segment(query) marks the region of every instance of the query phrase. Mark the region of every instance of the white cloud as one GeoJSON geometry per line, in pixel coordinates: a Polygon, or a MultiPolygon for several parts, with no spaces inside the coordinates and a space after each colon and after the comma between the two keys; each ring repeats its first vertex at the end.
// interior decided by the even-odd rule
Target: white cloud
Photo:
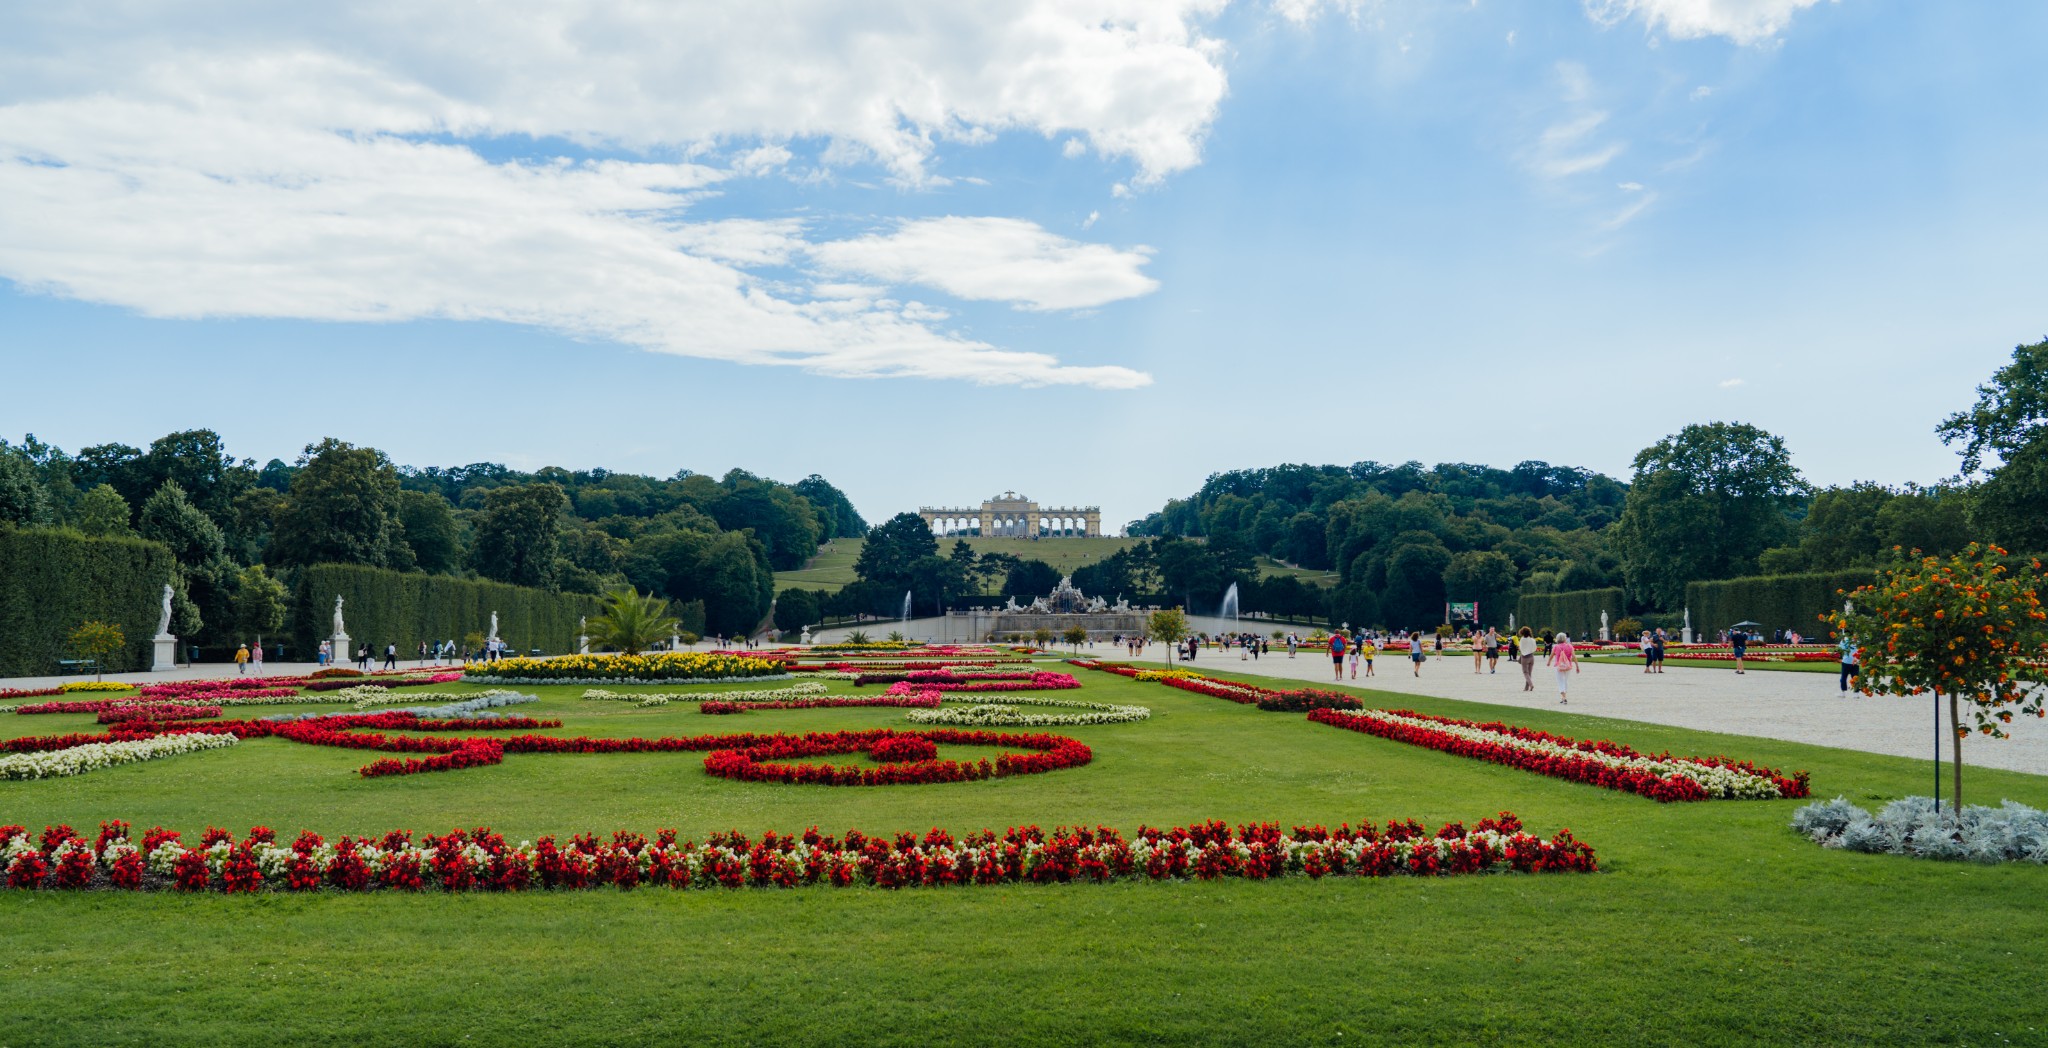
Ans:
{"type": "Polygon", "coordinates": [[[904,222],[892,232],[815,245],[810,255],[827,271],[936,288],[961,299],[1012,302],[1020,308],[1043,310],[1081,309],[1148,294],[1160,285],[1139,270],[1149,261],[1149,248],[1122,250],[1062,238],[1028,222],[1009,218],[949,217],[904,222]]]}
{"type": "Polygon", "coordinates": [[[1618,188],[1626,192],[1639,192],[1645,187],[1640,183],[1632,181],[1627,181],[1616,184],[1618,188]]]}
{"type": "Polygon", "coordinates": [[[1600,228],[1610,232],[1619,229],[1640,215],[1658,199],[1658,194],[1651,192],[1645,192],[1636,197],[1619,211],[1600,223],[1600,228]]]}
{"type": "Polygon", "coordinates": [[[1111,194],[1113,198],[1120,199],[1124,199],[1131,196],[1132,192],[1128,185],[1122,182],[1114,184],[1111,188],[1111,194]]]}
{"type": "Polygon", "coordinates": [[[1713,92],[1712,87],[1705,85],[1700,85],[1693,90],[1689,96],[1690,100],[1697,101],[1703,100],[1711,96],[1713,92]]]}
{"type": "Polygon", "coordinates": [[[1582,0],[1588,16],[1605,27],[1638,17],[1652,31],[1660,30],[1679,40],[1721,35],[1743,46],[1769,40],[1785,28],[1796,12],[1815,5],[1819,0],[1582,0]]]}
{"type": "Polygon", "coordinates": [[[1272,0],[1271,6],[1282,18],[1297,25],[1305,26],[1319,18],[1325,9],[1341,13],[1354,22],[1358,21],[1367,9],[1378,6],[1375,0],[1272,0]]]}
{"type": "Polygon", "coordinates": [[[1100,218],[1100,210],[1092,210],[1081,224],[1081,228],[1084,230],[1091,228],[1100,218]]]}
{"type": "Polygon", "coordinates": [[[1743,385],[1745,380],[1741,378],[1732,378],[1721,381],[1718,385],[1721,389],[1731,389],[1739,387],[1743,385]]]}
{"type": "MultiPolygon", "coordinates": [[[[1225,88],[1219,45],[1201,29],[1222,0],[1011,0],[998,6],[898,0],[852,8],[818,1],[771,8],[746,2],[573,8],[530,0],[482,16],[441,5],[375,4],[309,8],[296,20],[255,4],[224,0],[203,13],[144,7],[103,13],[46,7],[10,14],[0,50],[0,276],[34,290],[174,317],[279,317],[330,320],[482,319],[524,324],[681,355],[857,376],[903,375],[1028,384],[1144,385],[1150,377],[1122,367],[1070,367],[1045,354],[1012,352],[934,326],[944,311],[814,284],[765,282],[745,267],[811,264],[803,224],[776,218],[691,222],[690,209],[724,180],[786,169],[802,150],[818,171],[876,162],[904,185],[934,184],[942,145],[983,143],[1008,130],[1070,136],[1106,158],[1128,160],[1140,185],[1194,165],[1225,88]],[[560,140],[628,159],[586,160],[560,140]],[[507,161],[493,141],[510,141],[529,156],[507,161]]],[[[1042,309],[1140,295],[1156,284],[1135,271],[1142,254],[1060,240],[1041,231],[1022,259],[984,253],[980,278],[924,281],[1042,309]]]]}
{"type": "Polygon", "coordinates": [[[1530,167],[1545,178],[1558,179],[1601,169],[1624,151],[1624,146],[1612,143],[1595,144],[1588,141],[1607,119],[1606,112],[1590,112],[1548,127],[1540,134],[1530,159],[1530,167]]]}
{"type": "Polygon", "coordinates": [[[1509,46],[1513,46],[1516,42],[1517,36],[1517,30],[1510,30],[1506,35],[1506,42],[1509,46]]]}
{"type": "Polygon", "coordinates": [[[1062,146],[1062,155],[1069,159],[1079,158],[1087,153],[1087,145],[1078,138],[1068,138],[1062,146]]]}

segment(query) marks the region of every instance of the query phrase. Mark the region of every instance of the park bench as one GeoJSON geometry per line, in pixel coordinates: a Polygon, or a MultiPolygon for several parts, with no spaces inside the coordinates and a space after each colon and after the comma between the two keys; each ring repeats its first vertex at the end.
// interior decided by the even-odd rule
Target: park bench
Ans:
{"type": "Polygon", "coordinates": [[[95,660],[64,659],[58,662],[60,675],[68,675],[74,673],[83,674],[96,672],[97,665],[95,660]]]}

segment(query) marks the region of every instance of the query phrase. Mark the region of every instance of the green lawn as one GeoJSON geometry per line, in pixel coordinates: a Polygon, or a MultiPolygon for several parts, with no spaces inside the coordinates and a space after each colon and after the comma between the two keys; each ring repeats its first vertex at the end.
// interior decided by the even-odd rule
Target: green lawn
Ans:
{"type": "Polygon", "coordinates": [[[1334,570],[1301,568],[1288,565],[1270,557],[1262,555],[1256,558],[1256,565],[1261,577],[1274,577],[1289,576],[1311,585],[1327,588],[1336,586],[1340,577],[1334,570]]]}
{"type": "MultiPolygon", "coordinates": [[[[1605,872],[1591,875],[861,890],[221,897],[0,891],[2,1043],[712,1043],[947,1044],[1028,1043],[1507,1043],[1598,1044],[2043,1043],[2048,1029],[2031,982],[2048,961],[2048,867],[1973,866],[1823,851],[1784,829],[1796,801],[1670,805],[1415,748],[1160,686],[1076,670],[1085,687],[1070,697],[1151,706],[1153,721],[1065,730],[1095,747],[1090,767],[989,782],[871,789],[745,784],[706,776],[699,755],[511,755],[498,767],[365,781],[352,773],[374,755],[271,741],[47,782],[0,782],[0,821],[92,827],[108,817],[197,831],[208,825],[351,833],[491,824],[511,836],[672,827],[696,838],[717,830],[996,828],[1019,824],[1175,825],[1210,818],[1308,823],[1413,817],[1432,824],[1513,809],[1538,833],[1568,826],[1598,849],[1605,872]]],[[[1385,694],[1382,703],[1623,741],[1645,750],[1725,754],[1813,774],[1816,794],[1871,804],[1928,787],[1926,762],[1556,713],[1385,694]]],[[[617,736],[898,725],[901,710],[788,711],[712,718],[681,704],[651,710],[576,700],[580,688],[551,687],[531,713],[565,719],[565,732],[617,736]]],[[[2048,805],[2048,778],[1976,769],[1965,784],[1975,799],[2048,805]]],[[[0,717],[0,735],[97,730],[87,715],[0,717]]]]}

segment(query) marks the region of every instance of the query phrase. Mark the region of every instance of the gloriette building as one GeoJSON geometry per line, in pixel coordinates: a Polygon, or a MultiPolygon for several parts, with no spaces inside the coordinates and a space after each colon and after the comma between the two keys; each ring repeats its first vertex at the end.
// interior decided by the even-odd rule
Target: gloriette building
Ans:
{"type": "Polygon", "coordinates": [[[1000,496],[984,501],[978,509],[919,507],[918,514],[938,536],[978,536],[1030,538],[1057,536],[1102,537],[1099,507],[1042,507],[1027,497],[1013,492],[1005,492],[1000,496]]]}

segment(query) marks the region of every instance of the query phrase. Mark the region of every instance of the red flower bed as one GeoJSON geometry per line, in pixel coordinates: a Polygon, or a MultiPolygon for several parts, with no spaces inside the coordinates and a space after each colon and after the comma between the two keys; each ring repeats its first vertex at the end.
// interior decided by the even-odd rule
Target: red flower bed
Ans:
{"type": "Polygon", "coordinates": [[[866,752],[874,760],[884,763],[916,762],[938,759],[937,745],[927,738],[910,735],[899,735],[878,740],[868,746],[866,752]]]}
{"type": "Polygon", "coordinates": [[[944,730],[904,733],[882,730],[813,734],[798,736],[779,736],[766,742],[713,752],[704,759],[705,768],[711,774],[748,781],[861,786],[956,782],[1045,772],[1087,764],[1093,752],[1082,743],[1064,736],[944,730]],[[1012,746],[1037,752],[1026,754],[999,754],[993,763],[986,759],[972,763],[935,759],[875,768],[787,762],[803,758],[858,752],[901,733],[944,744],[1012,746]]]}
{"type": "Polygon", "coordinates": [[[1809,796],[1808,774],[1802,771],[1787,778],[1774,770],[1724,757],[1676,757],[1669,754],[1646,755],[1608,740],[1586,741],[1496,722],[1482,723],[1427,715],[1405,710],[1374,711],[1423,723],[1393,723],[1363,714],[1318,710],[1307,715],[1310,721],[1558,778],[1642,795],[1662,802],[1707,800],[1714,796],[1705,785],[1684,774],[1615,766],[1617,761],[1681,762],[1709,769],[1720,769],[1767,782],[1785,799],[1809,796]],[[1433,725],[1464,728],[1577,752],[1560,753],[1464,736],[1433,725]]]}
{"type": "Polygon", "coordinates": [[[174,721],[207,719],[220,716],[223,712],[220,706],[152,706],[143,705],[104,710],[99,713],[97,719],[100,724],[111,724],[129,721],[174,721]]]}
{"type": "Polygon", "coordinates": [[[0,827],[0,854],[10,854],[5,881],[12,889],[218,891],[226,894],[311,890],[480,891],[651,887],[713,889],[868,886],[886,888],[1230,878],[1440,876],[1485,873],[1593,872],[1599,869],[1594,850],[1564,829],[1547,839],[1528,833],[1513,814],[1504,812],[1469,829],[1456,821],[1433,831],[1412,820],[1335,828],[1209,822],[1169,829],[1142,827],[1130,838],[1107,827],[1042,829],[1036,825],[956,837],[944,830],[876,836],[849,829],[844,835],[766,833],[753,840],[736,832],[716,833],[700,845],[665,829],[650,837],[625,831],[516,845],[486,827],[420,837],[402,829],[376,837],[325,837],[307,830],[285,845],[267,828],[255,827],[240,841],[216,827],[190,845],[177,832],[154,827],[134,843],[126,822],[103,823],[96,841],[65,826],[46,828],[39,841],[18,825],[0,827]]]}
{"type": "MultiPolygon", "coordinates": [[[[1303,712],[1319,709],[1360,709],[1363,705],[1356,697],[1314,688],[1278,690],[1247,683],[1203,677],[1183,670],[1188,675],[1158,678],[1157,683],[1204,695],[1255,706],[1268,712],[1303,712]]],[[[1070,660],[1074,665],[1134,678],[1142,671],[1126,664],[1080,660],[1070,660]]]]}
{"type": "Polygon", "coordinates": [[[311,681],[304,686],[307,691],[321,692],[338,690],[365,685],[388,688],[435,685],[460,682],[464,676],[459,672],[435,673],[421,679],[365,679],[361,678],[345,679],[334,679],[311,681]]]}
{"type": "Polygon", "coordinates": [[[0,702],[13,699],[59,695],[64,693],[61,687],[37,689],[0,689],[0,702]]]}
{"type": "Polygon", "coordinates": [[[131,697],[116,699],[74,700],[29,704],[18,707],[15,712],[21,715],[67,713],[98,713],[110,710],[137,706],[137,700],[131,697]]]}
{"type": "Polygon", "coordinates": [[[760,710],[783,710],[829,708],[885,707],[906,708],[937,708],[942,702],[941,692],[934,690],[904,695],[888,695],[860,698],[832,697],[813,699],[781,700],[757,702],[730,702],[706,700],[697,704],[699,714],[728,715],[760,710]]]}

